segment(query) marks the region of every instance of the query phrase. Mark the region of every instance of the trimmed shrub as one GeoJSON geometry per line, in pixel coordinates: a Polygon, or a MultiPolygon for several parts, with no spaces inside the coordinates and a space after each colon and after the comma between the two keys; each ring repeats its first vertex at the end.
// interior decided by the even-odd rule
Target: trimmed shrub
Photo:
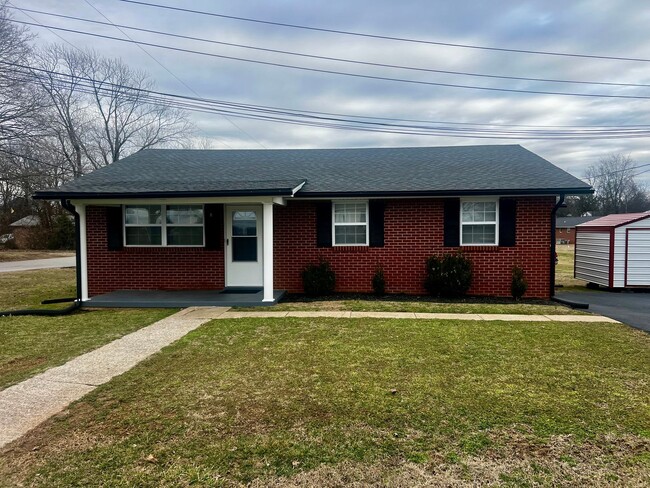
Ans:
{"type": "Polygon", "coordinates": [[[330,294],[334,292],[336,281],[335,274],[331,267],[329,262],[321,258],[318,264],[308,264],[302,272],[303,289],[306,295],[311,296],[321,296],[330,294]]]}
{"type": "Polygon", "coordinates": [[[426,277],[424,285],[428,292],[434,296],[455,297],[465,295],[471,286],[472,278],[472,264],[470,259],[459,252],[454,254],[446,254],[441,257],[432,256],[427,259],[426,266],[426,277]]]}
{"type": "Polygon", "coordinates": [[[372,278],[372,287],[374,291],[375,295],[382,296],[385,294],[385,277],[383,268],[378,265],[372,278]]]}
{"type": "Polygon", "coordinates": [[[524,270],[518,266],[514,266],[512,269],[512,273],[511,292],[512,296],[515,300],[519,300],[525,293],[528,287],[528,284],[524,274],[524,270]]]}

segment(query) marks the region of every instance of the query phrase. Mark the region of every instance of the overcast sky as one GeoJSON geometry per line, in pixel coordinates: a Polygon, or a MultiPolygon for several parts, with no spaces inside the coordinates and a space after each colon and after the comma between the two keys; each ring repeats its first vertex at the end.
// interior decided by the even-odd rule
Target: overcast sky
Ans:
{"type": "MultiPolygon", "coordinates": [[[[235,16],[397,37],[508,48],[650,59],[650,4],[645,0],[526,1],[340,0],[207,1],[148,0],[152,3],[178,6],[235,16]]],[[[202,97],[247,103],[326,112],[450,122],[542,125],[650,125],[650,100],[612,99],[498,92],[400,83],[307,72],[214,58],[147,47],[148,52],[202,97]]],[[[111,0],[87,0],[115,23],[262,47],[387,64],[518,77],[644,84],[650,84],[650,63],[513,53],[398,42],[287,28],[170,11],[111,0]]],[[[612,153],[630,154],[638,164],[650,163],[650,146],[646,138],[578,141],[485,139],[387,134],[305,127],[234,118],[229,121],[218,115],[192,113],[199,137],[211,139],[213,148],[244,148],[424,146],[519,143],[581,178],[587,166],[612,153]]],[[[379,76],[498,88],[650,96],[650,87],[616,87],[491,79],[353,65],[218,46],[127,31],[134,39],[246,58],[379,76]]],[[[75,46],[92,48],[107,56],[118,56],[131,65],[147,70],[163,91],[191,95],[190,90],[134,45],[69,33],[59,33],[75,46]]],[[[105,21],[85,0],[12,0],[13,5],[105,21]]],[[[30,14],[40,23],[124,37],[114,28],[30,14]]],[[[34,28],[37,43],[61,41],[44,29],[34,28]]],[[[32,21],[16,10],[13,15],[18,20],[32,21]]],[[[650,171],[639,177],[650,183],[650,171]]]]}

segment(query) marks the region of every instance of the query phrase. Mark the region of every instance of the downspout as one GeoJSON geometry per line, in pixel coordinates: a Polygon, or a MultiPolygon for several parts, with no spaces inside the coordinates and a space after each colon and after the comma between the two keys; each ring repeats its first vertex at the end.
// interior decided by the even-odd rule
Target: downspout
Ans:
{"type": "Polygon", "coordinates": [[[553,297],[555,294],[555,274],[556,266],[555,262],[556,254],[556,214],[559,208],[561,208],[564,204],[565,198],[565,194],[560,194],[560,198],[553,208],[551,215],[551,242],[550,265],[550,297],[553,297]]]}
{"type": "Polygon", "coordinates": [[[82,296],[82,288],[81,266],[82,266],[81,259],[81,242],[80,221],[80,217],[74,206],[70,202],[69,200],[61,199],[61,206],[74,215],[75,219],[75,240],[76,254],[75,252],[76,260],[76,299],[77,303],[81,304],[82,296]]]}

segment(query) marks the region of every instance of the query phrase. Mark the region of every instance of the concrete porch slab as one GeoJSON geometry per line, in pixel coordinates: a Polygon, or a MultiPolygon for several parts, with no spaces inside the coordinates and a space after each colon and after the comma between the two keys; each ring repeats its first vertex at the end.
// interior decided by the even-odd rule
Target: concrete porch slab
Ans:
{"type": "Polygon", "coordinates": [[[285,290],[274,290],[274,302],[263,302],[263,292],[251,293],[225,293],[220,290],[120,290],[95,296],[82,303],[86,307],[111,308],[176,308],[199,307],[268,306],[276,304],[285,294],[285,290]]]}

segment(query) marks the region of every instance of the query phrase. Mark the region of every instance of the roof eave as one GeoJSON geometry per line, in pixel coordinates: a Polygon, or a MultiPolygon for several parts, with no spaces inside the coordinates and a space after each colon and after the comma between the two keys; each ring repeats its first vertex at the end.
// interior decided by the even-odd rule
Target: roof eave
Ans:
{"type": "Polygon", "coordinates": [[[428,190],[422,191],[364,191],[342,192],[302,192],[297,194],[295,198],[327,198],[346,197],[350,198],[359,197],[393,197],[397,198],[402,197],[446,197],[469,196],[502,195],[522,196],[531,195],[565,195],[594,194],[593,188],[546,188],[544,189],[499,189],[455,190],[433,191],[428,190]]]}
{"type": "Polygon", "coordinates": [[[246,190],[210,191],[203,191],[199,192],[193,191],[165,192],[116,192],[112,193],[82,192],[42,191],[34,193],[33,199],[50,200],[73,199],[88,200],[111,199],[140,199],[163,198],[219,197],[271,196],[284,196],[289,197],[293,196],[295,192],[295,188],[283,188],[281,189],[246,190]]]}

